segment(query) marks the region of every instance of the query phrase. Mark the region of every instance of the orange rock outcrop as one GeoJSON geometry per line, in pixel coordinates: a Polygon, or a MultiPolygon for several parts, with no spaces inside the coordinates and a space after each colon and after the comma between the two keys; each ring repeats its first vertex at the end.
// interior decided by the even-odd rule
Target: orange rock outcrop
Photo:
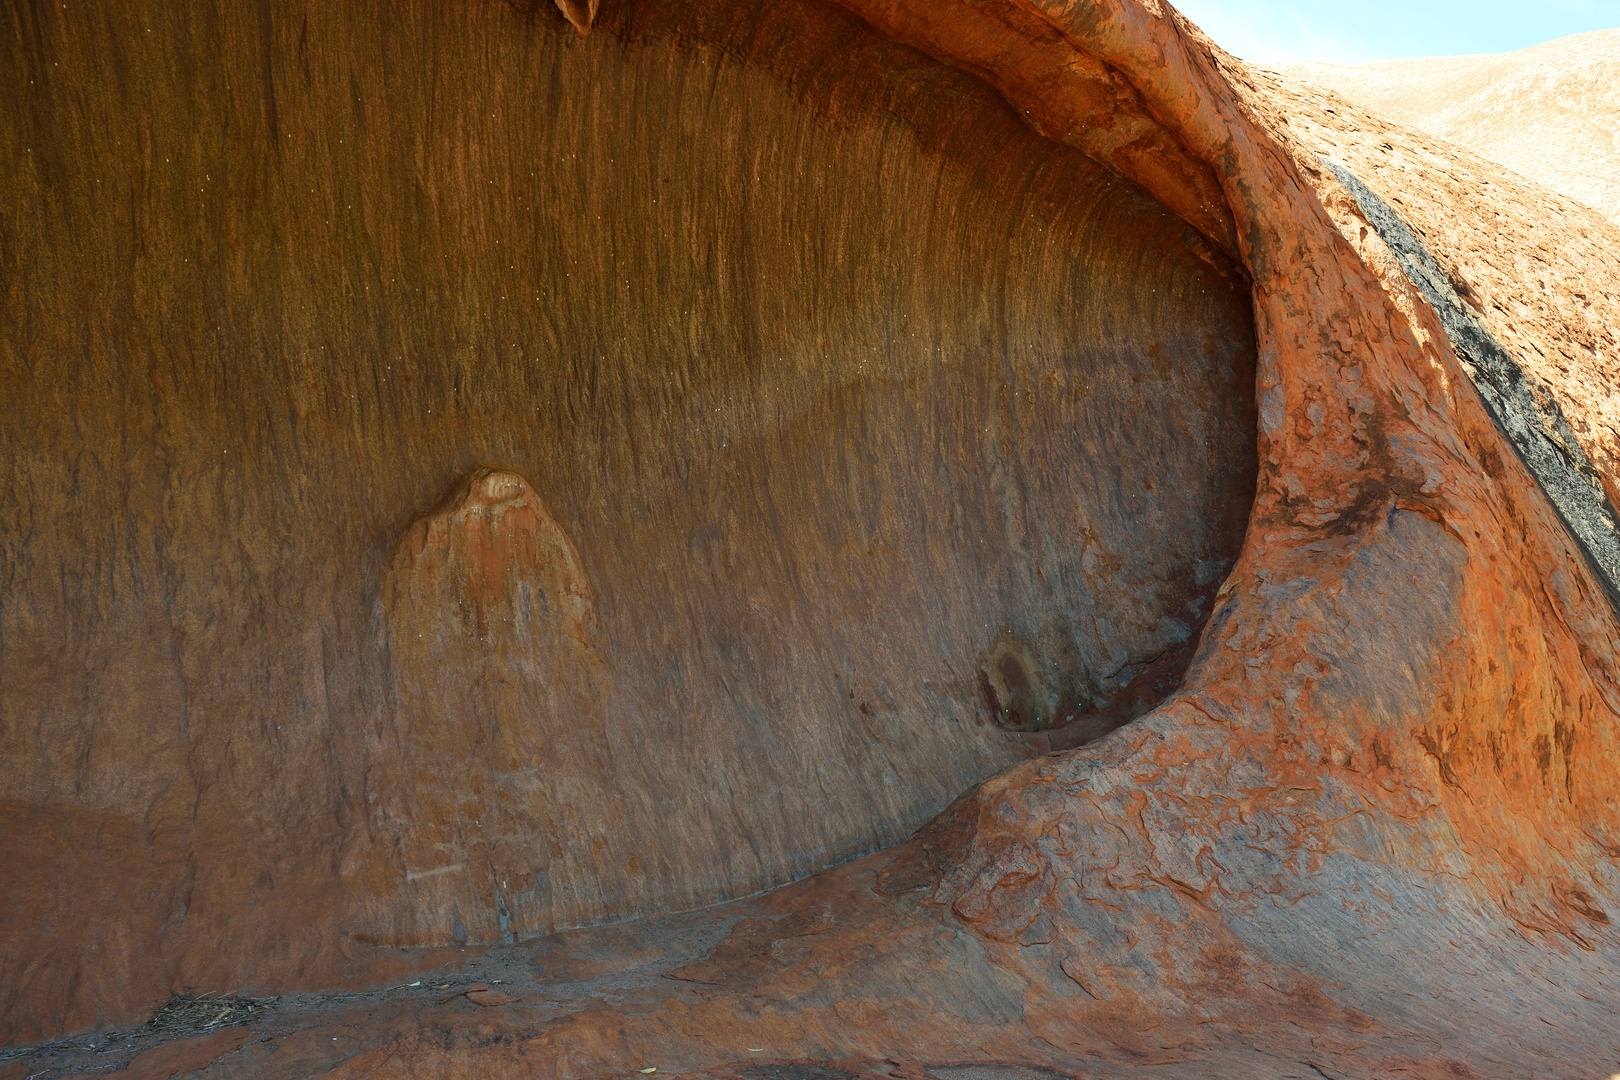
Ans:
{"type": "Polygon", "coordinates": [[[5,1032],[16,1043],[133,1020],[174,991],[378,988],[370,998],[285,1004],[253,1039],[211,1055],[211,1075],[691,1075],[822,1080],[883,1076],[1018,1080],[1056,1075],[1604,1076],[1620,1067],[1613,1019],[1620,968],[1620,627],[1605,552],[1615,504],[1616,226],[1453,148],[1225,56],[1160,0],[605,5],[582,37],[547,7],[277,8],[270,14],[39,10],[11,40],[21,157],[5,180],[33,210],[6,225],[23,277],[6,294],[7,447],[21,464],[6,506],[5,799],[5,1032]],[[1359,185],[1400,220],[1523,377],[1532,409],[1496,422],[1475,385],[1481,366],[1408,275],[1359,185]],[[907,834],[912,839],[752,898],[595,929],[565,927],[699,905],[776,884],[907,834]],[[407,972],[442,966],[518,1000],[487,1006],[407,972]],[[1546,492],[1566,480],[1590,502],[1584,533],[1546,492]],[[1564,443],[1561,463],[1523,450],[1534,431],[1564,443]]]}

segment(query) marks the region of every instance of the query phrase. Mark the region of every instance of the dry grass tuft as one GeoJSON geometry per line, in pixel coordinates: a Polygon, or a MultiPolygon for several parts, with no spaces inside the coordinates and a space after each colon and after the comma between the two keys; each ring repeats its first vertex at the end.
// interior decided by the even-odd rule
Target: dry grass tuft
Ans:
{"type": "Polygon", "coordinates": [[[139,1033],[175,1036],[203,1032],[241,1024],[273,1007],[279,1001],[277,997],[256,998],[240,996],[195,995],[185,993],[176,995],[157,1009],[139,1033]]]}

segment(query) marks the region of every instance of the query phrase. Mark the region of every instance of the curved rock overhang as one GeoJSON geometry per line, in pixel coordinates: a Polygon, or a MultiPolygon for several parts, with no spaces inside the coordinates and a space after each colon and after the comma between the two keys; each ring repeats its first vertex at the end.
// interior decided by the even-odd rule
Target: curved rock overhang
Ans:
{"type": "Polygon", "coordinates": [[[10,135],[23,149],[6,182],[31,212],[7,224],[8,499],[3,658],[6,844],[5,1033],[15,1041],[127,1018],[186,986],[322,986],[367,969],[385,947],[483,945],[754,893],[903,839],[964,790],[1020,760],[1102,736],[1175,689],[1241,544],[1257,474],[1250,286],[1205,168],[1122,111],[1109,147],[1126,162],[1163,161],[1180,217],[1095,160],[1105,143],[1067,148],[1040,136],[987,84],[882,36],[834,4],[612,7],[584,40],[548,12],[507,6],[269,7],[264,15],[167,5],[18,11],[10,44],[10,135]],[[86,881],[62,848],[96,852],[99,871],[86,881]]]}
{"type": "Polygon", "coordinates": [[[691,981],[719,988],[696,1002],[675,995],[627,1014],[592,998],[588,1010],[526,1030],[521,1049],[466,1032],[409,1036],[367,1058],[370,1075],[407,1075],[425,1065],[517,1071],[542,1059],[583,1076],[655,1050],[698,1067],[724,1067],[739,1046],[772,1038],[799,1057],[1027,1061],[1094,1071],[1197,1059],[1231,1070],[1288,1059],[1329,1075],[1591,1072],[1612,1068],[1613,905],[1620,902],[1620,830],[1614,774],[1620,634],[1600,581],[1471,388],[1440,324],[1308,145],[1251,78],[1157,0],[1066,4],[846,4],[882,34],[977,74],[1037,128],[1130,179],[1249,272],[1258,347],[1259,489],[1242,548],[1180,692],[1161,708],[1098,744],[1013,767],[960,800],[915,842],[760,900],[691,981]]]}
{"type": "MultiPolygon", "coordinates": [[[[1568,446],[1547,483],[1577,489],[1595,508],[1570,530],[1471,386],[1442,323],[1320,157],[1348,126],[1332,109],[1288,99],[1303,115],[1295,126],[1276,98],[1163,4],[1145,2],[961,5],[953,19],[933,5],[876,5],[885,30],[979,69],[1045,130],[1075,139],[1028,85],[1034,47],[981,51],[991,24],[1048,42],[1053,34],[1140,93],[1141,109],[1218,177],[1254,289],[1259,356],[1261,487],[1240,563],[1206,632],[1181,696],[1110,743],[1009,770],[941,817],[920,843],[939,878],[930,895],[984,938],[1013,946],[996,961],[1013,970],[1055,963],[1087,997],[1042,1008],[1042,1020],[1082,1056],[1175,1053],[1185,1037],[1211,1056],[1236,1003],[1310,1029],[1350,1074],[1395,1067],[1394,1046],[1418,1069],[1508,1071],[1612,1068],[1613,1037],[1603,1029],[1616,948],[1608,911],[1617,899],[1617,625],[1604,580],[1604,545],[1587,545],[1581,529],[1613,530],[1615,475],[1590,466],[1592,447],[1568,446]],[[1499,971],[1559,970],[1551,989],[1509,1002],[1489,999],[1491,977],[1467,958],[1489,957],[1499,971]],[[1313,977],[1345,1013],[1307,1015],[1313,977]],[[1468,1032],[1471,1045],[1420,1048],[1431,1031],[1468,1032]],[[1121,1023],[1146,1031],[1148,1014],[1167,1023],[1150,1041],[1120,1032],[1121,1023]],[[1567,1027],[1549,1039],[1535,1029],[1549,1012],[1567,1027]],[[1234,963],[1253,967],[1216,992],[1234,963]],[[1362,1041],[1376,1029],[1385,1057],[1362,1041]]],[[[1164,180],[1115,156],[1108,161],[1168,205],[1189,203],[1163,193],[1164,180]]],[[[1588,247],[1598,223],[1578,214],[1567,230],[1588,247]]],[[[1556,381],[1532,394],[1572,404],[1556,381]]]]}

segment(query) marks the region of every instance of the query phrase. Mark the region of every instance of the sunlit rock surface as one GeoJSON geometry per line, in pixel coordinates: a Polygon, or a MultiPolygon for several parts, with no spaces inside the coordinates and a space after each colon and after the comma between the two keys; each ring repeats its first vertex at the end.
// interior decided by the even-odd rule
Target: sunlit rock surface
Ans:
{"type": "Polygon", "coordinates": [[[1295,64],[1280,67],[1282,73],[1332,90],[1374,113],[1491,160],[1620,222],[1620,59],[1620,28],[1575,35],[1510,53],[1394,60],[1355,65],[1295,64]]]}

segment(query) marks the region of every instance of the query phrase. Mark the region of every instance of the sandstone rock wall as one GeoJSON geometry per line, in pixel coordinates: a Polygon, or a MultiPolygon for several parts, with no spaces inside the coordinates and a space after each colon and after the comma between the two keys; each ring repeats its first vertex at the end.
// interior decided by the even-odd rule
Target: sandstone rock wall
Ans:
{"type": "Polygon", "coordinates": [[[970,785],[1052,744],[1099,735],[1172,689],[1238,549],[1254,489],[1253,335],[1247,276],[1220,245],[1089,158],[1038,137],[995,92],[821,4],[620,7],[583,39],[548,10],[494,4],[186,6],[18,7],[6,39],[5,181],[4,389],[0,726],[4,935],[0,947],[6,1037],[15,1041],[142,1014],[177,988],[323,986],[370,971],[379,947],[492,942],[751,893],[902,838],[970,785]]]}

